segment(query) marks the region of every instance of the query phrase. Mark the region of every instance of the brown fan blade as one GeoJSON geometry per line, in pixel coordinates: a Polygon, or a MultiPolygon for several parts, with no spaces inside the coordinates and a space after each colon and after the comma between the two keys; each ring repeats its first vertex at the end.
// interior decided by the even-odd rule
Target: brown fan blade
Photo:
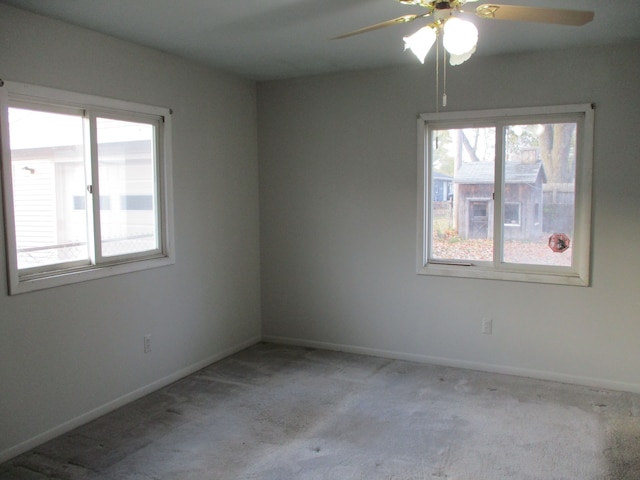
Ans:
{"type": "Polygon", "coordinates": [[[341,39],[360,34],[397,24],[407,23],[426,16],[430,15],[430,11],[429,13],[419,15],[415,14],[404,15],[400,17],[382,22],[377,24],[366,27],[332,38],[332,40],[341,39]]]}
{"type": "Polygon", "coordinates": [[[484,4],[477,7],[476,12],[480,17],[494,19],[524,21],[579,26],[583,25],[594,19],[594,12],[588,11],[568,10],[507,5],[489,4],[484,4]]]}

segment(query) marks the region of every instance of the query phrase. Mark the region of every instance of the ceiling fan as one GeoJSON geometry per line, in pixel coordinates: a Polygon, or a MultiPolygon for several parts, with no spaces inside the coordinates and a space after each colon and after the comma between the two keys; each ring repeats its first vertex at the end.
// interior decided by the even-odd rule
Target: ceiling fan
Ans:
{"type": "MultiPolygon", "coordinates": [[[[459,65],[468,59],[475,51],[478,38],[478,31],[472,23],[458,18],[454,13],[468,13],[464,8],[465,4],[475,2],[479,0],[396,0],[405,5],[419,6],[427,9],[426,13],[405,15],[352,31],[333,38],[342,39],[393,25],[406,23],[431,16],[433,21],[410,36],[404,37],[405,49],[410,49],[422,63],[430,49],[443,31],[443,45],[449,54],[450,65],[459,65]]],[[[580,26],[589,22],[595,17],[592,11],[583,11],[494,4],[482,4],[475,9],[475,13],[480,17],[485,19],[510,20],[580,26]]]]}

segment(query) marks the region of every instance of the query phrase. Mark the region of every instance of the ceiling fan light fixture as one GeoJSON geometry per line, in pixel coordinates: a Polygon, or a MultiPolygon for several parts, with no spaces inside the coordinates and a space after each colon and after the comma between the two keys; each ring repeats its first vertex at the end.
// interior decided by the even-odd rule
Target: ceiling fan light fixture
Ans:
{"type": "MultiPolygon", "coordinates": [[[[405,15],[353,31],[333,38],[340,39],[394,25],[407,23],[427,17],[432,17],[432,22],[409,36],[404,37],[405,51],[409,48],[422,64],[430,50],[442,34],[442,41],[438,41],[436,65],[436,95],[439,96],[439,54],[442,47],[444,72],[442,76],[444,85],[443,106],[446,106],[446,54],[449,53],[449,63],[454,66],[464,63],[475,53],[478,40],[478,30],[474,24],[456,17],[456,13],[467,13],[471,11],[461,8],[467,3],[475,2],[479,0],[396,0],[401,4],[426,8],[428,13],[405,15]]],[[[509,20],[580,26],[593,20],[595,14],[591,11],[569,10],[509,5],[484,4],[474,9],[477,15],[486,19],[509,20]]]]}
{"type": "Polygon", "coordinates": [[[455,66],[459,65],[463,63],[471,57],[476,50],[476,46],[472,50],[461,55],[456,55],[450,54],[449,57],[449,61],[450,65],[455,66]]]}
{"type": "Polygon", "coordinates": [[[468,54],[472,54],[475,50],[478,39],[478,31],[474,24],[468,21],[462,20],[456,17],[452,17],[446,21],[443,27],[444,34],[443,41],[443,45],[448,52],[452,55],[461,56],[468,54]]]}
{"type": "Polygon", "coordinates": [[[431,24],[420,29],[411,35],[403,38],[405,45],[405,50],[410,49],[420,62],[424,63],[425,58],[436,40],[437,33],[431,24]]]}

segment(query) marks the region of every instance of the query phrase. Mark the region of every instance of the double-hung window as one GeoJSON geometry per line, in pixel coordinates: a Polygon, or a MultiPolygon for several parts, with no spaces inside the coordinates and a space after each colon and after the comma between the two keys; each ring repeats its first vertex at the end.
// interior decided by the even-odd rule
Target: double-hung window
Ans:
{"type": "Polygon", "coordinates": [[[18,293],[164,265],[173,263],[173,241],[171,212],[170,113],[168,109],[4,81],[0,89],[3,192],[10,293],[18,293]]]}
{"type": "Polygon", "coordinates": [[[593,105],[575,105],[468,112],[451,112],[421,115],[418,120],[419,148],[418,273],[449,276],[577,285],[590,285],[591,195],[593,124],[593,105]]]}

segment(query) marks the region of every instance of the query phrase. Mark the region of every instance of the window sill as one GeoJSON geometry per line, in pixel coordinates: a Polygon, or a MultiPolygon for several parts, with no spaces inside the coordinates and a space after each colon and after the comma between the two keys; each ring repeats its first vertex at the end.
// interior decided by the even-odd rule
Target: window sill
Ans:
{"type": "Polygon", "coordinates": [[[173,256],[159,255],[158,256],[121,263],[106,265],[94,265],[50,272],[22,276],[17,279],[11,279],[10,286],[10,294],[13,295],[78,283],[118,275],[166,266],[174,264],[175,260],[173,256]]]}
{"type": "Polygon", "coordinates": [[[417,274],[422,275],[478,279],[486,279],[504,281],[510,281],[575,286],[589,286],[589,278],[583,278],[577,273],[563,268],[551,274],[549,267],[545,267],[544,273],[540,272],[504,268],[499,270],[492,267],[485,267],[468,263],[427,263],[429,264],[419,266],[417,270],[417,274]]]}

